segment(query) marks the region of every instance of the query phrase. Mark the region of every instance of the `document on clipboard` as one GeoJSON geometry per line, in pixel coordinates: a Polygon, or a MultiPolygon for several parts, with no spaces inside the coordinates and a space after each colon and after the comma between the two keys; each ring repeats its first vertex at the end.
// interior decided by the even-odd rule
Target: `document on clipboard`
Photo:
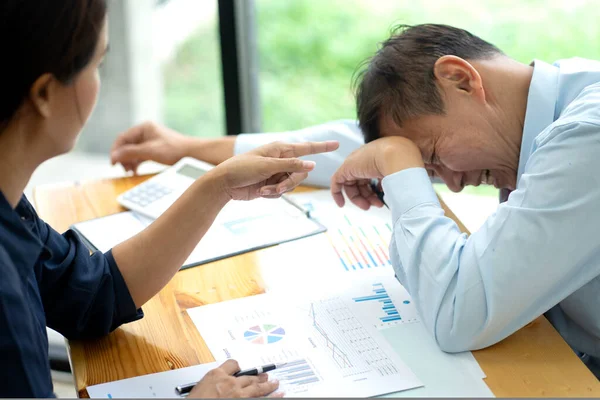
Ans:
{"type": "MultiPolygon", "coordinates": [[[[258,199],[251,201],[230,201],[218,215],[211,227],[192,252],[182,267],[183,269],[263,248],[326,232],[326,227],[310,217],[309,213],[286,196],[276,199],[258,199]]],[[[74,224],[70,227],[77,233],[91,250],[105,252],[140,232],[155,220],[132,211],[127,211],[74,224]]]]}

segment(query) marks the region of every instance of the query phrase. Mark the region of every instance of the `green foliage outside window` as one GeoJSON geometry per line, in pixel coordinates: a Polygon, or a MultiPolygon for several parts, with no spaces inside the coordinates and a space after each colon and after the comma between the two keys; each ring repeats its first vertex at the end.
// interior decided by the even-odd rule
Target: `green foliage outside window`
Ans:
{"type": "MultiPolygon", "coordinates": [[[[398,24],[443,23],[461,27],[495,44],[512,57],[524,63],[539,59],[549,62],[575,56],[600,60],[600,9],[596,0],[463,0],[459,1],[427,0],[256,0],[261,100],[263,131],[281,131],[297,129],[335,119],[355,117],[355,108],[351,85],[353,75],[360,63],[374,53],[378,43],[387,38],[391,29],[398,24]]],[[[218,44],[218,27],[209,25],[201,28],[182,45],[174,61],[165,67],[165,121],[170,126],[192,135],[203,136],[218,136],[224,133],[224,118],[218,44]]]]}

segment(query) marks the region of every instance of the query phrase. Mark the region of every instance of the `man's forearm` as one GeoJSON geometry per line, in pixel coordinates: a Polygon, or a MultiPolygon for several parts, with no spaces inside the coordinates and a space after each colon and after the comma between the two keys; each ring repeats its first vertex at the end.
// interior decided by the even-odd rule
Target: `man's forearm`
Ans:
{"type": "Polygon", "coordinates": [[[190,137],[187,143],[187,147],[184,153],[187,156],[202,160],[213,165],[217,165],[226,160],[234,156],[234,149],[236,137],[232,136],[210,139],[203,139],[190,137]]]}
{"type": "Polygon", "coordinates": [[[217,215],[227,202],[229,198],[219,186],[220,179],[218,175],[220,171],[215,169],[197,181],[159,218],[141,233],[114,248],[113,255],[129,289],[131,295],[136,305],[140,307],[165,286],[182,265],[209,228],[217,215]]]}

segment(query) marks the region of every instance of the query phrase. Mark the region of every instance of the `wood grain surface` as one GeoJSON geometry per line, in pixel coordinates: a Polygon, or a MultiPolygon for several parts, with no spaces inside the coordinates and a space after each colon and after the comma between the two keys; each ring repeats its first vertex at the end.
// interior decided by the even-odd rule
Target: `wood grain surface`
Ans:
{"type": "MultiPolygon", "coordinates": [[[[214,361],[210,352],[185,310],[192,307],[261,293],[265,291],[260,269],[261,263],[270,262],[274,257],[263,257],[272,247],[180,271],[166,287],[143,307],[145,316],[142,320],[124,325],[105,338],[91,341],[72,341],[68,343],[70,359],[79,397],[87,397],[86,386],[214,361]]],[[[497,345],[473,353],[487,375],[486,383],[497,397],[600,397],[600,383],[578,358],[546,319],[542,316],[497,345]]],[[[60,233],[74,223],[123,211],[116,201],[117,195],[147,179],[149,176],[132,177],[41,186],[34,189],[34,201],[39,215],[60,233]]],[[[465,227],[442,202],[447,216],[454,219],[463,231],[468,233],[465,227]]]]}

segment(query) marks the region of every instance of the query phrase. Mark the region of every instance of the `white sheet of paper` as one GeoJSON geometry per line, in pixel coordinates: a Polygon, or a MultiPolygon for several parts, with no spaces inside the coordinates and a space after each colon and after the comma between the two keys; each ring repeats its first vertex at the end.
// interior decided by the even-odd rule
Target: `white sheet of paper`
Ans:
{"type": "Polygon", "coordinates": [[[339,208],[334,202],[329,191],[325,190],[316,191],[291,195],[289,197],[299,205],[310,212],[311,216],[329,229],[325,234],[327,246],[333,251],[340,266],[345,272],[351,273],[368,271],[374,269],[386,269],[391,270],[391,262],[389,258],[389,246],[392,230],[392,219],[391,212],[386,208],[379,209],[374,207],[367,211],[362,210],[348,202],[343,208],[339,208]]]}
{"type": "Polygon", "coordinates": [[[316,295],[321,293],[325,295],[331,291],[331,283],[335,281],[335,287],[338,292],[351,287],[358,282],[381,276],[395,278],[394,269],[390,266],[371,268],[358,271],[346,270],[340,260],[325,233],[313,236],[282,244],[259,253],[261,274],[266,288],[268,292],[299,296],[305,296],[306,290],[309,287],[312,294],[316,295]]]}
{"type": "MultiPolygon", "coordinates": [[[[381,280],[389,277],[403,289],[400,293],[408,295],[402,286],[397,282],[392,268],[374,268],[361,270],[359,274],[349,273],[344,269],[326,236],[322,234],[281,245],[261,253],[261,273],[269,292],[285,294],[293,296],[304,296],[307,287],[311,287],[311,293],[324,295],[329,291],[333,281],[338,290],[350,290],[353,286],[362,284],[379,276],[381,280]],[[302,254],[302,257],[291,257],[290,254],[302,254]]],[[[382,333],[402,358],[425,383],[425,387],[393,394],[390,397],[435,396],[443,396],[494,397],[483,380],[485,374],[470,351],[454,354],[443,353],[417,317],[414,324],[405,324],[387,325],[382,333]]],[[[328,191],[316,191],[292,196],[293,200],[306,207],[320,210],[326,216],[319,221],[332,230],[340,221],[340,217],[329,217],[341,211],[333,202],[328,191]]],[[[354,206],[350,206],[352,217],[357,218],[364,224],[382,224],[388,218],[392,219],[388,209],[377,209],[366,213],[354,206]]],[[[317,219],[320,214],[313,212],[317,219]]],[[[388,283],[386,288],[395,286],[388,283]]]]}
{"type": "Polygon", "coordinates": [[[123,380],[115,381],[86,387],[90,398],[181,398],[175,390],[175,387],[199,381],[207,372],[219,366],[219,363],[209,363],[158,373],[145,375],[123,380]]]}
{"type": "Polygon", "coordinates": [[[423,382],[425,386],[408,391],[391,394],[384,397],[456,397],[460,398],[475,397],[479,398],[488,397],[495,397],[484,381],[485,374],[473,356],[471,352],[467,352],[454,354],[446,353],[439,349],[433,338],[422,323],[400,325],[380,332],[403,360],[423,382]]]}
{"type": "MultiPolygon", "coordinates": [[[[356,293],[347,293],[309,301],[305,299],[295,301],[270,294],[260,295],[189,309],[189,314],[216,359],[236,358],[252,365],[259,365],[275,362],[285,362],[302,365],[298,375],[290,373],[277,376],[286,395],[292,397],[334,396],[339,397],[368,397],[405,390],[420,386],[421,382],[403,362],[383,338],[375,326],[379,320],[374,316],[367,318],[357,309],[356,293]]],[[[373,287],[362,295],[372,295],[373,287]]]]}

